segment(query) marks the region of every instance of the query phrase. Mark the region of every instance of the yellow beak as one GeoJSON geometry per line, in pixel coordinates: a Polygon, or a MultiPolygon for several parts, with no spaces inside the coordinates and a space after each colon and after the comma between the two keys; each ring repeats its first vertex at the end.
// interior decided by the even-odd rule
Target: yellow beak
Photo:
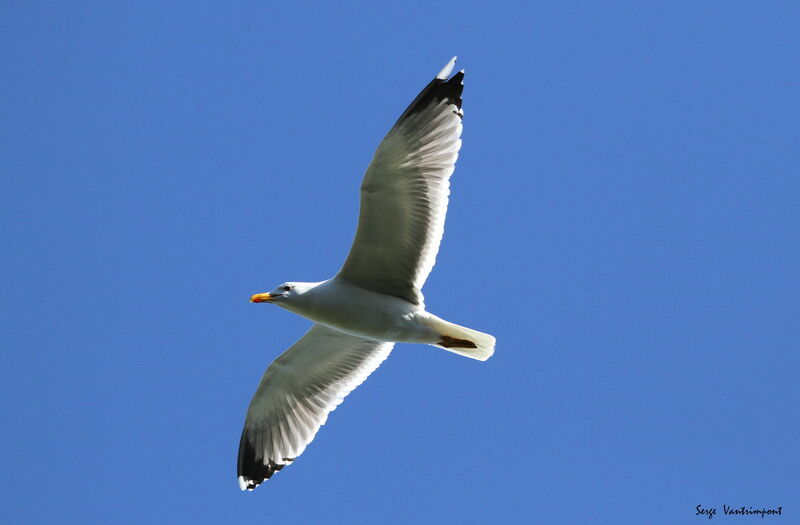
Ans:
{"type": "Polygon", "coordinates": [[[255,294],[251,296],[250,301],[251,303],[255,303],[268,302],[272,300],[274,298],[268,293],[258,293],[260,294],[255,294]]]}

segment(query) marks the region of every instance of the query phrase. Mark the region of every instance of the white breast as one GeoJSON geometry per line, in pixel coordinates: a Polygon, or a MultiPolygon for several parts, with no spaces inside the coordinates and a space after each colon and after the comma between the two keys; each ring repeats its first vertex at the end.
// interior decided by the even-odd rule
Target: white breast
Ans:
{"type": "Polygon", "coordinates": [[[419,322],[420,317],[425,315],[424,308],[399,298],[370,291],[337,279],[333,279],[323,283],[304,294],[303,301],[288,309],[313,321],[352,335],[366,337],[382,341],[431,343],[439,336],[427,325],[419,322]]]}

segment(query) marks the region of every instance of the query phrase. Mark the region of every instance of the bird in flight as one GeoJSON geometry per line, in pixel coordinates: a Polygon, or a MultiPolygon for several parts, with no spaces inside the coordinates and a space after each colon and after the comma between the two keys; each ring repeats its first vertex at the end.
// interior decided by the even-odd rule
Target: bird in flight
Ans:
{"type": "Polygon", "coordinates": [[[310,443],[331,412],[386,359],[396,342],[429,344],[483,362],[494,353],[495,337],[451,323],[426,311],[421,289],[434,264],[443,233],[449,190],[449,182],[461,146],[463,70],[451,76],[456,60],[454,56],[435,78],[419,93],[380,143],[367,170],[361,186],[360,211],[356,235],[344,265],[333,278],[320,282],[286,282],[269,292],[252,295],[251,302],[274,304],[315,322],[306,334],[268,366],[250,403],[240,441],[238,460],[238,479],[241,490],[252,490],[298,457],[310,443]]]}

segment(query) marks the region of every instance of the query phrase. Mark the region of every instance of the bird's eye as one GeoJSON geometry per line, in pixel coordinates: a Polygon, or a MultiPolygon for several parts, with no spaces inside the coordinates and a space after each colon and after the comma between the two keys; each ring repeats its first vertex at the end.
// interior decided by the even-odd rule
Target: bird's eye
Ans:
{"type": "Polygon", "coordinates": [[[291,286],[287,285],[286,285],[282,287],[283,291],[289,291],[291,290],[291,286]]]}

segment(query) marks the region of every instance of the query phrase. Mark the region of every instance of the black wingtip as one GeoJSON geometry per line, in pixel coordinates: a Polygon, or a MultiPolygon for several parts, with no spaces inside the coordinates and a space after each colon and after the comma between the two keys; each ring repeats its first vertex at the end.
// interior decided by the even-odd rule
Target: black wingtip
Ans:
{"type": "MultiPolygon", "coordinates": [[[[266,480],[270,479],[273,474],[281,470],[287,464],[276,463],[271,460],[264,461],[264,459],[256,457],[256,452],[253,444],[248,437],[246,429],[242,433],[240,442],[237,466],[237,473],[241,490],[253,490],[266,480]]],[[[284,458],[285,461],[291,462],[294,458],[284,458]]]]}
{"type": "Polygon", "coordinates": [[[436,77],[424,88],[402,114],[395,125],[396,125],[416,112],[425,108],[434,100],[438,102],[446,100],[456,106],[458,116],[461,117],[462,97],[463,87],[464,71],[461,70],[448,79],[436,77]]]}

